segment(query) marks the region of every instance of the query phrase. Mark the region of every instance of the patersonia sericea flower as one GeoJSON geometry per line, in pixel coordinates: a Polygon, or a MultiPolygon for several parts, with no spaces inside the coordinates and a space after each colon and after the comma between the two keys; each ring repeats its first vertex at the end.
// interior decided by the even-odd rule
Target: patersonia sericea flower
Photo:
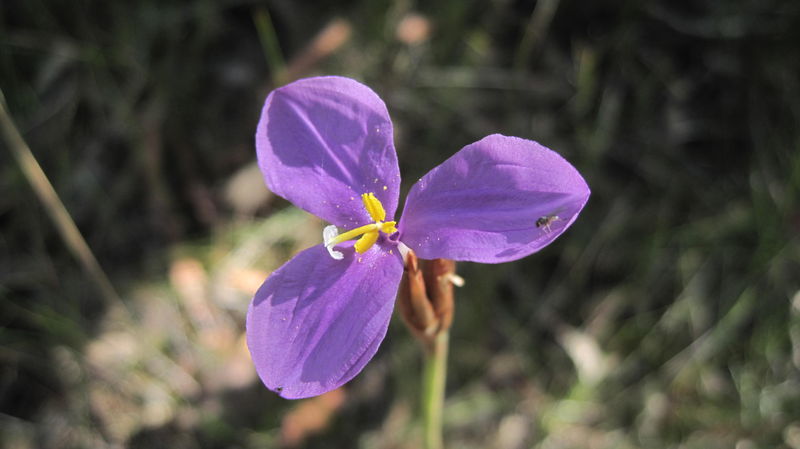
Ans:
{"type": "Polygon", "coordinates": [[[255,295],[247,313],[247,342],[258,374],[265,385],[287,399],[319,395],[345,383],[359,373],[376,352],[387,331],[403,269],[402,249],[411,248],[422,259],[446,258],[461,261],[496,263],[516,260],[544,248],[571,225],[587,201],[591,190],[577,170],[559,155],[534,141],[494,134],[465,147],[421,178],[411,187],[401,219],[395,221],[401,178],[393,142],[393,129],[385,104],[369,87],[344,77],[320,77],[299,80],[273,91],[265,101],[256,134],[257,160],[270,190],[331,224],[324,230],[321,244],[304,250],[271,274],[255,295]]]}

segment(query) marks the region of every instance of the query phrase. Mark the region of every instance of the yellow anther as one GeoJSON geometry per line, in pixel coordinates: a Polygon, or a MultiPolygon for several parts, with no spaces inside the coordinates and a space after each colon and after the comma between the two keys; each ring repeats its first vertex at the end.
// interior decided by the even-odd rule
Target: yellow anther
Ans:
{"type": "Polygon", "coordinates": [[[381,203],[375,196],[373,193],[366,193],[362,195],[362,200],[365,208],[368,213],[372,219],[376,222],[381,222],[386,218],[386,213],[381,203]]]}
{"type": "Polygon", "coordinates": [[[362,235],[355,244],[354,247],[357,253],[363,253],[367,251],[377,240],[380,233],[376,230],[374,231],[368,232],[362,235]]]}
{"type": "Polygon", "coordinates": [[[366,193],[362,195],[363,204],[366,210],[374,222],[345,232],[341,234],[337,235],[337,231],[335,226],[328,226],[323,233],[324,244],[334,259],[342,259],[342,253],[333,249],[337,245],[345,241],[352,240],[358,238],[354,246],[356,253],[363,253],[370,249],[378,239],[380,231],[388,235],[397,232],[396,223],[395,221],[382,222],[386,218],[386,213],[381,203],[373,193],[366,193]]]}
{"type": "Polygon", "coordinates": [[[394,221],[387,221],[389,222],[384,222],[380,224],[380,230],[385,233],[389,235],[390,235],[398,231],[396,227],[396,222],[394,221]]]}

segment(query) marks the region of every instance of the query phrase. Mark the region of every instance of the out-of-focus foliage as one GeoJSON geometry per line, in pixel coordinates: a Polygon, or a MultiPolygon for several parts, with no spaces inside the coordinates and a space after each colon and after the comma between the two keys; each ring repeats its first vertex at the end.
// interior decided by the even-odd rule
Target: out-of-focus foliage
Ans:
{"type": "Polygon", "coordinates": [[[104,300],[75,262],[5,146],[0,153],[0,443],[10,448],[148,447],[330,447],[409,448],[418,447],[419,352],[398,319],[373,364],[341,391],[306,402],[284,402],[259,385],[243,342],[243,318],[250,296],[267,274],[301,248],[318,243],[323,224],[268,194],[254,164],[253,132],[264,96],[279,83],[314,74],[341,74],[366,82],[384,98],[394,121],[404,187],[463,146],[494,132],[534,139],[560,152],[583,172],[594,193],[580,219],[555,245],[520,262],[495,266],[463,264],[458,267],[468,286],[457,292],[444,435],[450,447],[469,448],[800,448],[800,57],[800,3],[793,1],[445,1],[441,2],[381,1],[79,1],[11,0],[0,3],[0,83],[9,108],[40,164],[123,298],[124,306],[104,300]]]}

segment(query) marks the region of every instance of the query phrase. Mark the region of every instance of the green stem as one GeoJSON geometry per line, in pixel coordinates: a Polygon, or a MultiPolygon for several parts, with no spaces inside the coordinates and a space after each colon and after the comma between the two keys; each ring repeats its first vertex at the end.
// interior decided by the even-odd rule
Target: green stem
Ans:
{"type": "Polygon", "coordinates": [[[422,398],[423,414],[424,445],[425,449],[443,449],[442,428],[442,421],[445,389],[449,335],[448,331],[443,331],[436,336],[426,354],[423,376],[423,394],[422,398]]]}

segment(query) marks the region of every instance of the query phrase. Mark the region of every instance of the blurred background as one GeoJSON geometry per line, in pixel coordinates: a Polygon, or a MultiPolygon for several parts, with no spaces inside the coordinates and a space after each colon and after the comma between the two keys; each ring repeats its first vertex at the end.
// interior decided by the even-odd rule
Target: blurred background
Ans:
{"type": "Polygon", "coordinates": [[[467,144],[495,132],[536,140],[562,154],[582,172],[594,192],[580,218],[557,242],[532,257],[502,265],[459,264],[468,286],[457,291],[445,414],[445,439],[452,448],[800,448],[800,6],[793,0],[491,1],[179,1],[5,0],[0,5],[0,84],[9,110],[46,177],[27,177],[31,159],[18,159],[5,138],[0,155],[0,444],[4,448],[222,448],[307,447],[414,448],[419,446],[420,349],[396,316],[375,361],[343,389],[306,401],[284,401],[264,388],[256,377],[243,338],[244,314],[253,293],[267,275],[299,250],[319,242],[323,223],[267,192],[255,163],[254,129],[268,91],[299,77],[326,74],[348,75],[367,84],[384,99],[393,119],[405,193],[414,180],[467,144]],[[49,179],[68,214],[34,194],[49,179]],[[89,248],[58,230],[73,220],[89,248]]]}

